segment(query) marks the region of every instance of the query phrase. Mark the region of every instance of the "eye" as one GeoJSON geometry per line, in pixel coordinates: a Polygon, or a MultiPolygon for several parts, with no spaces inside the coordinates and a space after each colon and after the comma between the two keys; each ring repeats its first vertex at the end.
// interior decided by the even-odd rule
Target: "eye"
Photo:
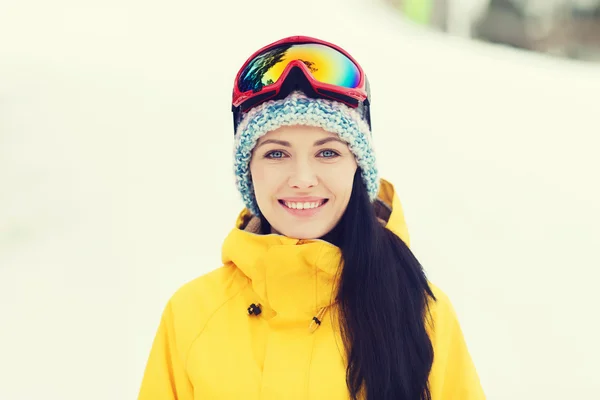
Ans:
{"type": "Polygon", "coordinates": [[[279,159],[284,157],[285,156],[283,152],[278,150],[273,151],[269,152],[263,157],[267,158],[272,159],[279,159]]]}
{"type": "Polygon", "coordinates": [[[327,150],[323,150],[320,152],[319,153],[321,157],[326,158],[332,158],[340,156],[338,155],[340,154],[335,151],[329,149],[327,150]]]}

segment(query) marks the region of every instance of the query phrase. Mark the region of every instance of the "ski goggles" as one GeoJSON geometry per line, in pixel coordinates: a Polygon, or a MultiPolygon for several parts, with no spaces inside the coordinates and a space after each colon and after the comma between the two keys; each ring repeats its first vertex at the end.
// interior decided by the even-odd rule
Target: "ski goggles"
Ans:
{"type": "Polygon", "coordinates": [[[235,114],[242,113],[266,101],[285,97],[291,90],[300,89],[309,95],[338,101],[354,108],[361,108],[368,105],[369,97],[368,81],[360,65],[345,51],[339,47],[327,42],[304,36],[294,36],[277,41],[257,51],[246,61],[236,76],[233,93],[232,110],[235,114]]]}

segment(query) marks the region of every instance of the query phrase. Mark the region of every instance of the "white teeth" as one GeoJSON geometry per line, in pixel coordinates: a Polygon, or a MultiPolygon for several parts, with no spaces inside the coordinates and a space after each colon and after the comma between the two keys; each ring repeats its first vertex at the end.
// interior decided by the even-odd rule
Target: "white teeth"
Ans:
{"type": "Polygon", "coordinates": [[[293,209],[301,209],[299,210],[306,209],[311,209],[316,208],[322,205],[324,201],[321,201],[317,202],[284,202],[284,203],[288,208],[293,209]]]}

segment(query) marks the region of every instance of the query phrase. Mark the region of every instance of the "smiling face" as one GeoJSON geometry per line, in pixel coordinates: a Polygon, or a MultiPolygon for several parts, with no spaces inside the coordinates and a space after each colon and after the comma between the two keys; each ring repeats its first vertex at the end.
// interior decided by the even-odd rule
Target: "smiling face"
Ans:
{"type": "Polygon", "coordinates": [[[289,237],[301,239],[313,239],[322,237],[333,229],[341,218],[348,204],[352,190],[353,179],[357,168],[355,157],[346,144],[335,134],[328,132],[321,128],[297,125],[281,127],[262,136],[253,150],[250,169],[256,200],[261,212],[275,231],[289,237]]]}

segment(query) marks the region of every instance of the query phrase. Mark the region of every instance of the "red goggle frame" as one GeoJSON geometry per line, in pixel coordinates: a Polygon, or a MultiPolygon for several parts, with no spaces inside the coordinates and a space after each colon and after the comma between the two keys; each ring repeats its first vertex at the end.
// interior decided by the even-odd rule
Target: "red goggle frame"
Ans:
{"type": "Polygon", "coordinates": [[[338,101],[358,110],[367,120],[370,126],[369,104],[370,97],[368,81],[361,67],[350,54],[336,45],[317,39],[305,36],[294,36],[279,40],[260,49],[248,58],[236,76],[233,90],[232,109],[234,116],[234,130],[242,117],[243,113],[265,101],[283,98],[294,90],[302,90],[308,97],[323,98],[338,101]]]}

